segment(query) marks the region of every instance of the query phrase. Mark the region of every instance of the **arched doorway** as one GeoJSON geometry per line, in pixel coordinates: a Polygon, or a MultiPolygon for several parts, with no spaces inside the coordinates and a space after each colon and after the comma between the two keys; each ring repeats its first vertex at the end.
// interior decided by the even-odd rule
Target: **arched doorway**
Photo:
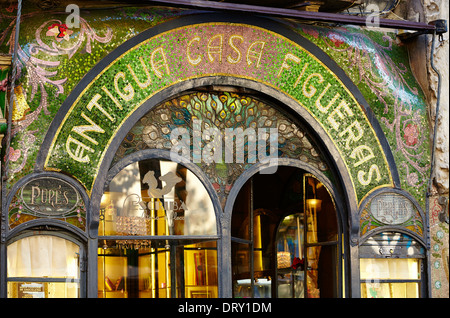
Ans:
{"type": "Polygon", "coordinates": [[[280,166],[275,174],[263,174],[257,173],[245,182],[234,201],[231,230],[232,251],[233,297],[244,297],[267,298],[273,297],[288,298],[301,298],[338,297],[342,296],[342,265],[340,257],[342,230],[335,203],[328,189],[318,178],[304,170],[294,166],[280,166]]]}
{"type": "MultiPolygon", "coordinates": [[[[283,219],[309,212],[303,217],[308,241],[298,243],[306,253],[322,249],[322,260],[328,257],[336,269],[342,265],[336,253],[341,247],[341,227],[338,223],[336,208],[328,191],[335,193],[336,188],[329,179],[334,175],[324,155],[310,134],[285,111],[256,92],[246,94],[231,92],[230,86],[214,91],[199,90],[186,92],[157,105],[135,123],[117,148],[108,174],[99,208],[98,247],[98,287],[98,297],[215,297],[233,294],[226,286],[231,279],[226,268],[231,267],[234,249],[229,242],[246,238],[234,233],[241,228],[232,221],[230,238],[228,216],[222,212],[234,198],[240,206],[243,196],[250,195],[248,184],[259,178],[255,173],[268,163],[249,162],[253,138],[258,136],[257,131],[271,128],[277,130],[277,164],[274,174],[262,174],[263,181],[272,187],[257,187],[258,223],[271,228],[272,234],[269,253],[273,256],[287,251],[275,251],[278,226],[282,228],[283,219]],[[188,135],[194,135],[206,127],[216,129],[216,137],[227,143],[226,132],[234,131],[232,162],[226,160],[227,151],[220,152],[223,161],[206,162],[203,150],[201,162],[173,161],[173,146],[178,144],[181,136],[172,134],[179,127],[188,135]],[[176,217],[172,225],[167,222],[167,202],[156,201],[150,196],[151,189],[161,191],[171,183],[163,178],[171,172],[177,182],[172,182],[173,191],[181,196],[169,198],[173,206],[178,206],[180,211],[172,210],[176,217]],[[267,206],[268,192],[276,190],[281,196],[283,183],[288,183],[302,195],[289,201],[279,198],[267,206]],[[209,203],[209,212],[202,216],[188,215],[193,208],[187,199],[198,196],[209,203]],[[193,274],[203,265],[192,265],[202,260],[189,257],[188,250],[204,251],[206,266],[204,279],[193,274]],[[312,214],[310,202],[301,198],[314,199],[318,195],[323,202],[322,210],[330,210],[331,217],[317,217],[317,210],[312,214]],[[188,189],[188,175],[198,177],[203,190],[195,193],[188,189]],[[330,230],[325,230],[332,237],[324,239],[310,233],[324,233],[324,222],[335,218],[330,230]],[[198,224],[199,233],[188,228],[187,224],[198,224]],[[312,172],[326,182],[326,187],[308,172],[312,172]],[[283,208],[270,213],[281,201],[285,202],[283,208]],[[263,179],[280,178],[286,180],[277,182],[267,182],[263,179]],[[189,285],[192,274],[200,285],[189,285]],[[236,131],[246,132],[240,143],[236,131]],[[195,119],[201,118],[200,127],[195,127],[195,119]],[[214,226],[206,227],[209,219],[213,220],[214,226]],[[238,162],[240,146],[243,160],[238,162]],[[113,272],[113,266],[122,270],[113,272]]],[[[277,281],[277,259],[269,259],[267,276],[277,281]]],[[[336,276],[329,296],[339,296],[340,277],[336,276]]],[[[203,149],[217,153],[217,147],[206,148],[213,140],[201,139],[203,149]]],[[[248,216],[238,224],[247,224],[247,230],[254,227],[248,216]]],[[[187,149],[195,157],[194,138],[187,149]]],[[[271,141],[264,144],[264,151],[270,152],[271,141]]],[[[260,252],[261,266],[263,257],[261,244],[255,248],[260,252]]],[[[280,267],[280,285],[285,275],[280,267]]],[[[279,295],[276,287],[274,297],[279,295]]],[[[281,289],[280,296],[285,297],[281,289]]]]}

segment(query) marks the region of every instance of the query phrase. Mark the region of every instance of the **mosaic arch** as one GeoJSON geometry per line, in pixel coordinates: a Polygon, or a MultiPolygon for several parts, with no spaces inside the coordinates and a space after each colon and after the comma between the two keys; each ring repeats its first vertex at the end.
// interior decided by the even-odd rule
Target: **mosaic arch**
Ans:
{"type": "Polygon", "coordinates": [[[292,34],[276,25],[270,29],[257,23],[247,24],[233,22],[201,21],[190,18],[182,18],[141,33],[118,48],[93,68],[67,98],[49,130],[38,158],[38,167],[52,171],[60,171],[75,176],[90,194],[105,161],[112,161],[112,155],[108,153],[109,146],[119,143],[134,124],[155,105],[174,94],[201,84],[219,82],[250,83],[251,88],[277,92],[278,98],[296,103],[298,113],[306,114],[314,122],[310,124],[328,138],[347,172],[358,204],[372,189],[398,184],[398,174],[388,145],[382,132],[362,96],[339,68],[322,51],[300,36],[292,34]]]}
{"type": "MultiPolygon", "coordinates": [[[[324,173],[329,179],[333,177],[324,157],[302,127],[294,122],[276,107],[251,96],[227,92],[192,92],[169,100],[155,107],[138,121],[128,133],[120,145],[113,159],[111,166],[130,155],[139,151],[149,149],[163,149],[171,151],[175,142],[171,139],[171,132],[177,128],[186,128],[188,136],[194,136],[195,129],[194,119],[202,118],[198,132],[210,128],[214,128],[221,133],[221,140],[226,142],[226,131],[236,132],[243,131],[248,127],[253,128],[255,143],[254,149],[257,153],[257,129],[276,129],[278,136],[278,145],[277,158],[289,158],[299,160],[324,173]]],[[[236,181],[252,164],[249,159],[248,146],[251,142],[247,138],[242,145],[233,141],[233,150],[237,150],[239,146],[243,148],[242,159],[235,155],[230,163],[223,158],[222,162],[215,162],[207,163],[203,160],[197,163],[207,176],[218,195],[222,208],[224,208],[227,196],[236,181]]],[[[200,138],[201,145],[198,149],[205,149],[210,141],[200,138]]],[[[194,151],[193,138],[191,138],[189,146],[190,154],[193,160],[194,151]]],[[[264,151],[269,152],[270,142],[266,142],[264,151]]]]}

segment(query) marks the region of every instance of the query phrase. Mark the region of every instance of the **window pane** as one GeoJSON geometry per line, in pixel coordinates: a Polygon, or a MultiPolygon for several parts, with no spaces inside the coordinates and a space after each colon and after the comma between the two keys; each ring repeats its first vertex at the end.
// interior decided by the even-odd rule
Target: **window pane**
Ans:
{"type": "Polygon", "coordinates": [[[277,250],[278,268],[284,268],[291,267],[291,265],[294,265],[294,259],[298,258],[300,261],[304,259],[304,245],[303,247],[304,239],[303,214],[296,214],[285,217],[280,226],[278,231],[277,244],[277,250]]]}
{"type": "Polygon", "coordinates": [[[218,298],[218,292],[217,261],[217,251],[215,242],[209,242],[205,243],[202,243],[184,246],[185,282],[185,289],[186,287],[185,296],[187,298],[218,298]]]}
{"type": "Polygon", "coordinates": [[[280,226],[278,231],[277,244],[277,292],[279,298],[304,298],[304,244],[303,214],[298,213],[285,217],[280,226]]]}
{"type": "Polygon", "coordinates": [[[79,279],[79,274],[78,259],[80,251],[78,245],[65,239],[56,236],[48,235],[38,235],[24,238],[10,244],[7,248],[8,277],[38,277],[61,278],[70,278],[79,279]]]}
{"type": "Polygon", "coordinates": [[[246,298],[253,297],[251,282],[250,261],[250,244],[241,244],[232,242],[232,258],[233,286],[233,296],[236,298],[246,298]]]}
{"type": "Polygon", "coordinates": [[[216,242],[201,242],[193,244],[184,244],[180,241],[168,240],[161,240],[149,241],[145,244],[129,241],[118,244],[114,241],[105,241],[98,251],[98,298],[105,298],[218,298],[217,251],[216,242]]]}
{"type": "Polygon", "coordinates": [[[253,253],[251,253],[251,244],[240,244],[232,243],[233,267],[233,273],[234,295],[239,298],[244,297],[267,298],[272,297],[272,281],[274,274],[274,259],[272,249],[273,243],[273,235],[267,234],[273,232],[273,224],[267,214],[271,212],[263,209],[254,210],[253,227],[253,253]],[[251,279],[253,270],[253,290],[251,279]],[[253,260],[253,269],[251,262],[253,260]],[[253,254],[251,259],[249,256],[253,254]]]}
{"type": "Polygon", "coordinates": [[[372,283],[361,283],[361,297],[364,298],[420,298],[420,283],[378,283],[374,282],[372,283]]]}
{"type": "Polygon", "coordinates": [[[13,298],[74,298],[79,297],[80,285],[78,281],[80,273],[79,266],[79,261],[80,247],[76,244],[60,237],[49,235],[38,235],[23,238],[7,246],[7,270],[8,278],[15,278],[20,277],[24,281],[9,281],[7,285],[8,297],[13,298]],[[28,278],[45,278],[46,281],[28,281],[28,278]],[[51,279],[63,279],[63,282],[52,282],[51,279]]]}
{"type": "Polygon", "coordinates": [[[360,263],[361,293],[362,297],[373,298],[411,298],[420,297],[420,288],[422,276],[421,271],[424,249],[419,243],[410,236],[402,233],[394,232],[384,232],[374,235],[362,243],[360,250],[360,263]],[[407,282],[397,282],[393,280],[402,280],[407,282]],[[406,280],[414,280],[410,282],[406,280]]]}
{"type": "Polygon", "coordinates": [[[130,164],[115,176],[104,193],[102,200],[99,231],[99,235],[213,235],[217,234],[215,214],[212,202],[204,186],[196,176],[182,165],[166,160],[151,159],[130,164]]]}
{"type": "Polygon", "coordinates": [[[366,258],[364,259],[360,259],[360,271],[361,279],[420,279],[420,259],[384,259],[366,258]]]}
{"type": "Polygon", "coordinates": [[[333,241],[338,240],[338,231],[336,210],[332,198],[323,183],[311,176],[305,176],[305,209],[307,217],[307,242],[310,243],[333,241]]]}

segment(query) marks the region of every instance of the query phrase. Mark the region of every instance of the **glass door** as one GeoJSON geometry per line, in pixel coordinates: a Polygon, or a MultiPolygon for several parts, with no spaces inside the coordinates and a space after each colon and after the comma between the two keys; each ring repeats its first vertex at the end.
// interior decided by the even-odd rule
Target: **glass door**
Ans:
{"type": "Polygon", "coordinates": [[[8,298],[77,298],[82,296],[82,274],[80,268],[81,259],[84,252],[82,246],[74,242],[63,237],[52,234],[43,234],[24,237],[17,240],[8,245],[7,250],[7,288],[8,298]]]}
{"type": "Polygon", "coordinates": [[[326,186],[314,176],[300,169],[292,167],[279,167],[277,173],[272,175],[255,175],[243,185],[233,207],[232,236],[233,296],[239,298],[247,297],[264,298],[276,297],[283,298],[327,298],[340,296],[341,277],[338,269],[342,266],[339,256],[340,244],[337,211],[333,200],[326,186]]]}

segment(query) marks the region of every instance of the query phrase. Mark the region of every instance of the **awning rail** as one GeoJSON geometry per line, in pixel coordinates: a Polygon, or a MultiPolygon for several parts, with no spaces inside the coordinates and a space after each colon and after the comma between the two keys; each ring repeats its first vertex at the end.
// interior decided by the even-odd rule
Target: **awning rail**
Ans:
{"type": "MultiPolygon", "coordinates": [[[[372,18],[374,17],[358,16],[343,14],[323,12],[301,11],[293,9],[259,6],[243,4],[200,0],[159,0],[153,1],[147,0],[148,3],[173,6],[207,10],[249,13],[261,14],[269,16],[298,19],[311,21],[357,25],[373,25],[372,18]]],[[[431,34],[436,31],[436,25],[432,23],[428,24],[427,23],[401,20],[396,20],[380,18],[376,18],[376,27],[418,31],[422,34],[426,33],[431,34]]]]}

